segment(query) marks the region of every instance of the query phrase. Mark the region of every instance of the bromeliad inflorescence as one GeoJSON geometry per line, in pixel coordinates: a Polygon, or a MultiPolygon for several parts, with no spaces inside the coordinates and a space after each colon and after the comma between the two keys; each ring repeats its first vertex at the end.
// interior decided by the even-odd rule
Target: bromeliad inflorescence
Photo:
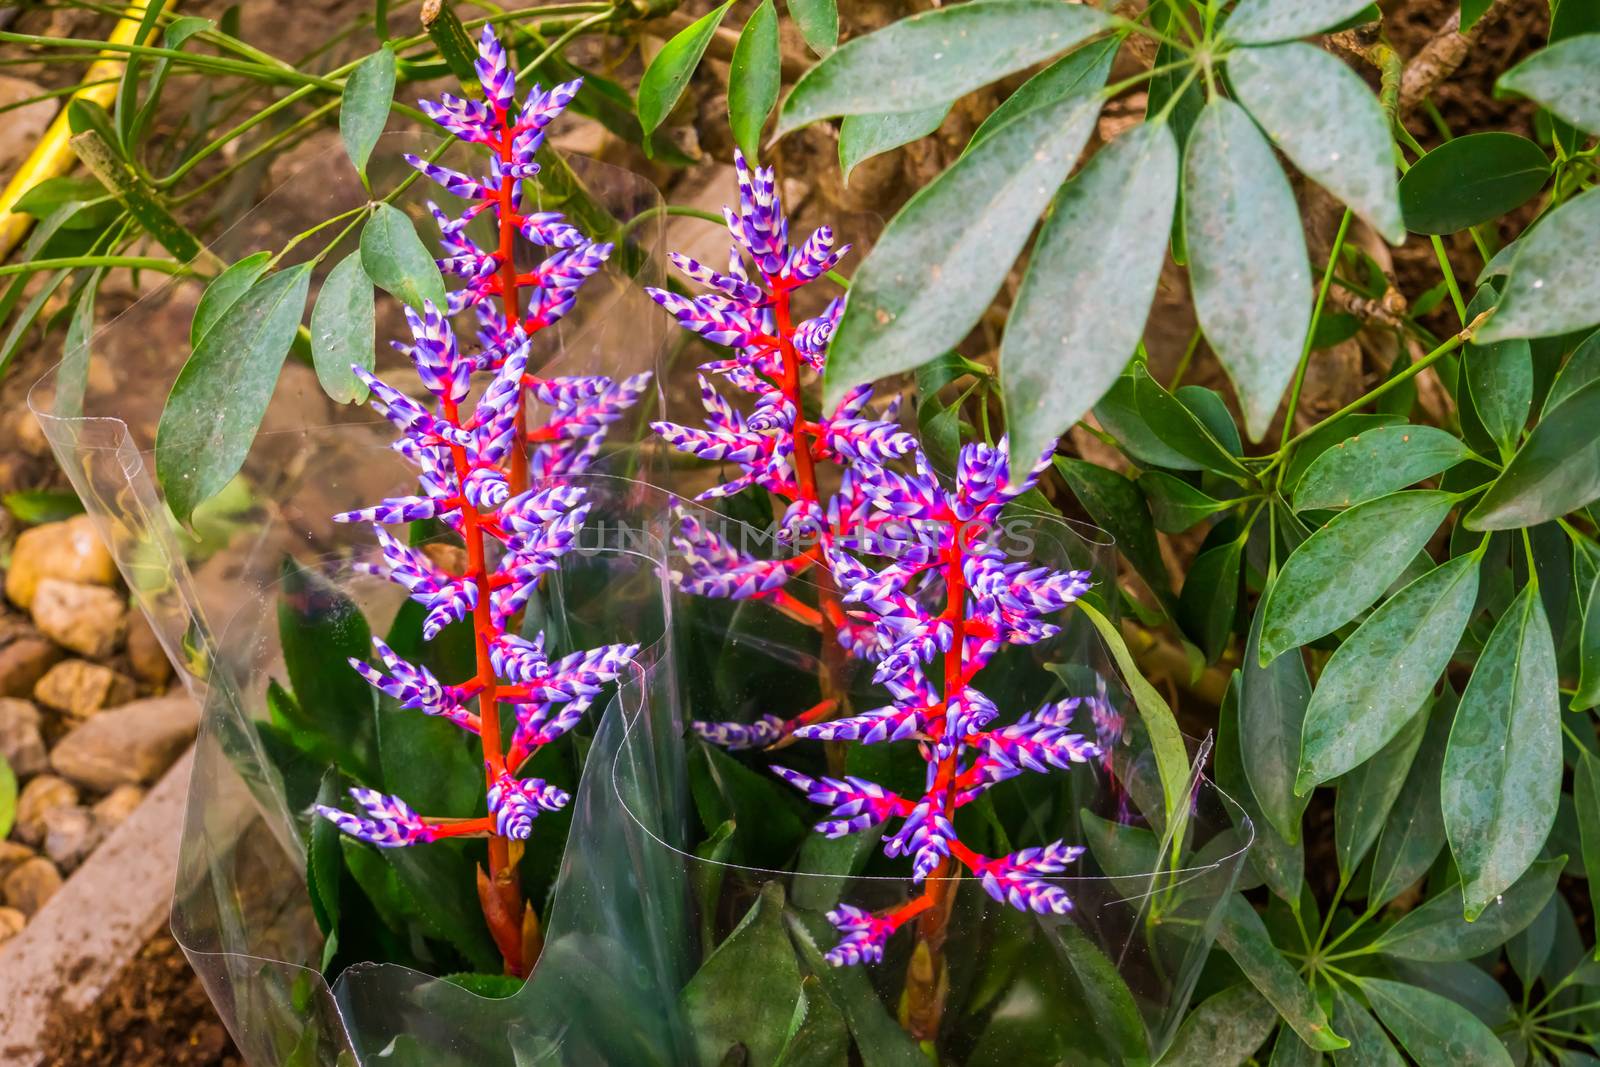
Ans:
{"type": "Polygon", "coordinates": [[[480,890],[489,927],[511,973],[523,974],[532,963],[523,953],[524,910],[509,843],[528,839],[538,815],[564,807],[568,794],[541,779],[519,776],[532,754],[572,729],[597,695],[624,670],[639,646],[615,644],[550,659],[541,636],[529,641],[514,632],[517,618],[542,579],[570,551],[589,510],[584,489],[560,478],[580,472],[597,453],[607,427],[643,392],[648,374],[617,382],[605,377],[540,378],[527,372],[531,334],[559,320],[573,307],[579,287],[609,256],[611,245],[594,243],[554,213],[525,214],[519,184],[535,176],[543,130],[575,94],[577,82],[531,91],[518,111],[507,57],[487,26],[479,45],[478,72],[487,96],[483,103],[446,96],[422,107],[448,131],[495,151],[490,177],[481,182],[412,157],[413,165],[452,191],[475,201],[458,220],[436,209],[447,255],[439,266],[467,282],[450,295],[448,308],[406,309],[413,343],[397,346],[408,354],[434,404],[417,402],[358,366],[354,371],[372,391],[372,406],[402,430],[394,448],[419,470],[420,492],[336,516],[337,521],[374,523],[382,561],[371,569],[404,587],[427,611],[422,630],[429,640],[449,623],[469,621],[474,633],[476,673],[461,684],[444,684],[425,667],[409,663],[376,638],[377,665],[351,660],[361,677],[408,709],[442,717],[481,738],[487,815],[476,818],[435,818],[415,813],[403,799],[364,789],[350,790],[362,814],[321,806],[317,811],[348,833],[383,848],[464,836],[488,837],[489,871],[480,890]],[[460,573],[449,572],[379,526],[436,519],[463,539],[466,564],[460,573]],[[445,315],[472,308],[482,325],[478,352],[463,352],[445,315]],[[480,249],[466,234],[466,223],[481,212],[493,213],[501,243],[493,250],[480,249]],[[515,235],[556,251],[524,273],[512,262],[515,235]],[[547,423],[526,429],[524,407],[528,394],[553,410],[547,423]],[[469,414],[463,412],[477,376],[488,378],[469,414]],[[515,724],[508,739],[501,735],[501,706],[509,707],[515,724]]]}

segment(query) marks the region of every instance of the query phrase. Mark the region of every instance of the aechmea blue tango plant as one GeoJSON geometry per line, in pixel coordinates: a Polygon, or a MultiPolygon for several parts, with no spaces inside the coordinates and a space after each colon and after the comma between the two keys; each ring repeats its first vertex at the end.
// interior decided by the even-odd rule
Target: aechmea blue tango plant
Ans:
{"type": "Polygon", "coordinates": [[[409,156],[414,167],[472,204],[455,220],[434,207],[447,255],[438,264],[467,283],[451,293],[447,308],[405,309],[413,340],[403,346],[432,402],[418,402],[360,367],[354,371],[372,392],[372,406],[402,431],[394,449],[418,469],[419,492],[336,516],[337,521],[374,523],[380,561],[367,567],[403,587],[426,611],[422,636],[431,641],[450,622],[471,626],[476,672],[461,684],[443,684],[427,667],[407,661],[375,638],[376,662],[351,661],[352,668],[405,709],[442,718],[481,740],[486,815],[476,818],[437,818],[415,812],[402,797],[352,788],[359,814],[321,805],[319,813],[356,838],[384,848],[418,846],[448,838],[487,838],[488,870],[479,887],[484,914],[509,974],[525,974],[532,963],[524,949],[525,913],[512,846],[531,837],[538,817],[568,804],[566,791],[522,772],[535,753],[571,730],[599,693],[622,672],[639,646],[615,643],[551,659],[542,638],[519,635],[520,616],[541,581],[574,546],[589,509],[585,489],[562,479],[582,471],[598,452],[607,428],[644,391],[646,374],[619,382],[596,376],[542,379],[527,370],[532,334],[555,323],[573,307],[580,287],[605,261],[612,246],[592,242],[555,212],[525,213],[520,185],[539,173],[534,157],[546,128],[575,94],[577,83],[532,89],[518,109],[508,58],[486,26],[476,64],[486,95],[482,103],[445,95],[422,108],[452,134],[493,150],[490,175],[481,181],[409,156]],[[383,527],[432,519],[457,534],[465,549],[462,569],[448,570],[383,527]],[[471,309],[483,326],[475,348],[464,352],[446,316],[471,309]],[[500,244],[482,249],[466,233],[466,223],[483,212],[493,216],[500,244]],[[513,262],[512,243],[518,234],[552,253],[524,272],[513,262]],[[548,422],[528,429],[524,409],[529,395],[552,410],[548,422]]]}

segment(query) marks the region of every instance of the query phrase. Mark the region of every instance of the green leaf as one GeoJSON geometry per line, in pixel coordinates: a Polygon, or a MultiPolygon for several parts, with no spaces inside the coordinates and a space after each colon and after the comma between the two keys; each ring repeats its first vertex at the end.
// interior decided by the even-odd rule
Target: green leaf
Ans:
{"type": "Polygon", "coordinates": [[[1549,178],[1551,168],[1543,150],[1529,139],[1502,130],[1468,134],[1445,142],[1417,160],[1399,182],[1399,195],[1406,226],[1415,233],[1450,234],[1503,216],[1535,196],[1549,178]]]}
{"type": "Polygon", "coordinates": [[[861,968],[832,966],[826,962],[817,940],[819,931],[835,937],[835,932],[822,916],[803,917],[790,911],[786,917],[790,936],[807,970],[821,982],[824,990],[843,1013],[864,1063],[877,1067],[927,1067],[927,1060],[906,1033],[884,1009],[866,974],[861,968]]]}
{"type": "Polygon", "coordinates": [[[850,1036],[844,1016],[823,989],[819,979],[808,975],[802,981],[801,992],[789,1024],[786,1043],[775,1067],[832,1067],[849,1059],[850,1036]]]}
{"type": "Polygon", "coordinates": [[[1454,435],[1434,427],[1405,424],[1375,428],[1347,439],[1321,453],[1306,469],[1294,491],[1294,504],[1296,511],[1350,507],[1391,493],[1438,474],[1473,456],[1470,450],[1454,435]]]}
{"type": "Polygon", "coordinates": [[[693,976],[683,990],[682,1001],[703,1064],[717,1066],[732,1046],[743,1045],[751,1066],[774,1064],[785,1047],[789,1024],[801,992],[801,972],[783,921],[784,897],[781,881],[767,882],[752,908],[693,976]]]}
{"type": "Polygon", "coordinates": [[[445,307],[446,293],[444,282],[434,259],[417,234],[413,221],[406,213],[381,201],[374,206],[373,213],[363,227],[360,239],[360,260],[367,277],[379,287],[420,313],[428,302],[440,310],[445,307]]]}
{"type": "Polygon", "coordinates": [[[1348,205],[1393,245],[1406,240],[1396,183],[1393,141],[1386,113],[1361,76],[1333,54],[1302,42],[1269,47],[1240,49],[1228,55],[1227,70],[1238,100],[1301,171],[1348,205]]]}
{"type": "Polygon", "coordinates": [[[790,17],[797,25],[807,45],[819,56],[825,55],[837,47],[838,27],[838,17],[836,0],[785,0],[790,17]]]}
{"type": "Polygon", "coordinates": [[[1117,380],[1094,408],[1094,415],[1104,429],[1115,438],[1119,446],[1142,465],[1164,467],[1176,470],[1198,471],[1205,469],[1203,464],[1197,463],[1168,445],[1158,436],[1141,410],[1137,400],[1139,383],[1147,374],[1140,363],[1136,363],[1117,380]]]}
{"type": "Polygon", "coordinates": [[[377,51],[363,59],[350,74],[340,103],[339,120],[340,133],[346,152],[355,168],[365,180],[367,163],[372,151],[383,132],[392,106],[396,76],[396,57],[392,47],[385,42],[377,51]]]}
{"type": "Polygon", "coordinates": [[[961,4],[922,13],[893,22],[876,32],[853,38],[803,74],[781,107],[777,131],[780,136],[818,120],[845,115],[918,110],[953,99],[1070,48],[1106,27],[1109,18],[1096,9],[1044,0],[1012,0],[1002,3],[961,4]]]}
{"type": "Polygon", "coordinates": [[[1260,440],[1275,415],[1282,394],[1295,370],[1309,323],[1311,276],[1298,208],[1291,189],[1271,148],[1240,105],[1219,97],[1205,106],[1189,137],[1184,164],[1183,217],[1195,308],[1204,333],[1236,388],[1250,440],[1260,440]]]}
{"type": "Polygon", "coordinates": [[[222,489],[241,469],[269,403],[283,363],[299,327],[308,292],[311,268],[308,263],[273,273],[250,287],[201,339],[177,377],[160,418],[156,442],[156,472],[170,509],[182,521],[187,521],[198,504],[222,489]]]}
{"type": "MultiPolygon", "coordinates": [[[[1528,418],[1532,404],[1534,373],[1531,346],[1526,339],[1511,339],[1497,343],[1483,344],[1469,342],[1462,349],[1462,370],[1473,408],[1484,428],[1502,450],[1508,451],[1514,447],[1528,418]]],[[[1468,306],[1468,322],[1495,305],[1496,295],[1492,288],[1483,287],[1468,306]]]]}
{"type": "Polygon", "coordinates": [[[932,134],[941,126],[951,107],[949,101],[925,109],[903,112],[850,115],[842,120],[839,136],[839,158],[842,179],[847,183],[851,172],[862,161],[932,134]]]}
{"type": "Polygon", "coordinates": [[[1285,467],[1282,489],[1287,494],[1294,492],[1311,464],[1329,449],[1340,442],[1363,434],[1378,427],[1403,423],[1404,419],[1396,415],[1381,413],[1354,413],[1312,430],[1300,444],[1293,446],[1291,455],[1285,467]]]}
{"type": "Polygon", "coordinates": [[[1136,484],[1145,494],[1156,530],[1167,533],[1180,533],[1188,530],[1208,517],[1234,507],[1238,501],[1215,499],[1176,476],[1160,471],[1145,471],[1136,480],[1136,484]]]}
{"type": "Polygon", "coordinates": [[[1441,798],[1447,836],[1462,876],[1467,919],[1472,919],[1536,860],[1555,820],[1562,774],[1557,672],[1553,642],[1535,582],[1530,582],[1502,617],[1489,638],[1463,694],[1442,771],[1441,798]]]}
{"type": "Polygon", "coordinates": [[[1495,1034],[1467,1010],[1448,999],[1418,987],[1378,978],[1361,978],[1358,983],[1378,1016],[1421,1067],[1512,1067],[1513,1061],[1495,1034]]]}
{"type": "Polygon", "coordinates": [[[1454,695],[1447,690],[1429,713],[1422,741],[1380,836],[1374,853],[1368,898],[1370,906],[1388,903],[1424,876],[1446,844],[1439,788],[1441,770],[1456,706],[1454,695]]]}
{"type": "Polygon", "coordinates": [[[1366,0],[1241,0],[1223,25],[1223,34],[1227,39],[1243,44],[1267,44],[1303,37],[1339,26],[1361,12],[1367,5],[1366,0]]]}
{"type": "Polygon", "coordinates": [[[18,797],[18,783],[13,769],[3,754],[0,754],[0,840],[4,840],[14,824],[18,797]]]}
{"type": "Polygon", "coordinates": [[[1333,1057],[1336,1067],[1406,1067],[1405,1062],[1375,1019],[1352,997],[1339,986],[1333,985],[1333,1021],[1343,1034],[1347,1034],[1351,1043],[1349,1049],[1333,1057]]]}
{"type": "Polygon", "coordinates": [[[302,715],[296,730],[327,738],[343,770],[372,787],[382,783],[377,773],[374,728],[375,691],[349,666],[351,657],[365,661],[372,653],[370,626],[354,602],[326,579],[286,558],[283,563],[278,612],[279,641],[294,698],[293,705],[302,715]]]}
{"type": "Polygon", "coordinates": [[[1573,711],[1586,711],[1600,705],[1600,571],[1591,581],[1584,600],[1582,624],[1580,632],[1579,677],[1577,688],[1570,706],[1573,711]]]}
{"type": "Polygon", "coordinates": [[[1371,500],[1340,513],[1300,545],[1288,559],[1267,597],[1262,632],[1262,662],[1334,631],[1373,604],[1388,589],[1426,545],[1453,505],[1453,495],[1439,491],[1420,490],[1394,493],[1371,500]]]}
{"type": "Polygon", "coordinates": [[[1320,1067],[1323,1057],[1321,1053],[1309,1047],[1287,1026],[1279,1028],[1268,1067],[1320,1067]]]}
{"type": "MultiPolygon", "coordinates": [[[[1242,733],[1239,719],[1240,672],[1236,669],[1232,674],[1219,710],[1213,752],[1213,777],[1218,787],[1237,802],[1239,810],[1250,819],[1256,833],[1245,860],[1277,896],[1292,904],[1299,903],[1304,882],[1304,851],[1298,843],[1298,824],[1294,827],[1297,836],[1294,842],[1288,841],[1263,814],[1245,772],[1246,752],[1257,744],[1257,740],[1242,733]]],[[[1238,813],[1230,809],[1229,816],[1236,826],[1242,825],[1238,813]]]]}
{"type": "Polygon", "coordinates": [[[1037,107],[1101,89],[1105,84],[1120,46],[1118,38],[1111,37],[1088,43],[1057,60],[1030,78],[990,113],[973,133],[964,151],[970,151],[1010,121],[1037,107]]]}
{"type": "Polygon", "coordinates": [[[1488,905],[1475,921],[1469,922],[1462,917],[1460,884],[1451,885],[1410,912],[1380,934],[1371,946],[1371,950],[1403,959],[1433,962],[1471,959],[1498,948],[1535,919],[1552,896],[1566,860],[1565,856],[1535,863],[1512,887],[1488,905]]]}
{"type": "Polygon", "coordinates": [[[1381,606],[1339,647],[1323,671],[1306,712],[1296,793],[1304,796],[1314,785],[1333,779],[1370,759],[1420,711],[1454,652],[1472,614],[1479,582],[1478,557],[1469,554],[1450,560],[1407,585],[1381,606]]]}
{"type": "Polygon", "coordinates": [[[1195,411],[1155,381],[1143,363],[1132,366],[1131,375],[1139,414],[1159,440],[1200,468],[1238,479],[1248,478],[1248,473],[1232,452],[1216,435],[1209,424],[1201,419],[1195,411]]]}
{"type": "MultiPolygon", "coordinates": [[[[1600,898],[1600,759],[1586,749],[1580,756],[1574,774],[1573,798],[1579,825],[1582,860],[1592,907],[1600,898]]],[[[1600,947],[1596,948],[1596,958],[1600,958],[1600,947]]],[[[0,825],[5,821],[0,816],[0,825]]]]}
{"type": "Polygon", "coordinates": [[[1541,414],[1541,419],[1584,386],[1600,378],[1600,329],[1591,334],[1579,345],[1559,371],[1544,399],[1541,414]]]}
{"type": "Polygon", "coordinates": [[[239,299],[260,279],[272,257],[271,252],[261,251],[245,257],[224,269],[205,288],[196,306],[190,329],[190,348],[196,348],[204,336],[239,299]]]}
{"type": "MultiPolygon", "coordinates": [[[[1100,104],[1098,97],[1078,97],[1032,110],[953,164],[919,192],[895,216],[853,278],[843,314],[832,343],[824,381],[824,405],[830,409],[856,384],[912,369],[926,361],[929,353],[953,348],[977,322],[999,288],[1053,192],[1071,168],[1095,124],[1100,104]]],[[[956,6],[929,14],[952,14],[975,9],[1025,8],[1034,0],[1010,0],[1006,3],[956,6]]],[[[1087,9],[1053,4],[1049,6],[1068,13],[1087,9]]],[[[833,55],[841,55],[864,38],[859,38],[833,55]]],[[[902,26],[917,20],[918,16],[893,25],[902,26]]]]}
{"type": "Polygon", "coordinates": [[[1297,796],[1294,789],[1300,758],[1302,728],[1313,690],[1300,654],[1281,655],[1265,666],[1260,663],[1259,645],[1264,599],[1255,611],[1242,662],[1239,702],[1240,736],[1249,740],[1242,750],[1244,773],[1265,817],[1288,843],[1299,843],[1301,819],[1310,796],[1297,796]]]}
{"type": "Polygon", "coordinates": [[[1566,121],[1593,133],[1600,133],[1600,88],[1593,74],[1600,68],[1600,34],[1590,33],[1559,41],[1530,56],[1500,76],[1496,84],[1497,91],[1509,91],[1535,100],[1566,121]]]}
{"type": "Polygon", "coordinates": [[[70,490],[24,490],[8,493],[0,498],[0,504],[20,522],[31,525],[37,525],[59,521],[83,513],[86,509],[74,491],[70,490]]]}
{"type": "Polygon", "coordinates": [[[1096,524],[1110,533],[1123,557],[1129,561],[1159,599],[1166,603],[1172,603],[1170,578],[1160,551],[1143,497],[1129,480],[1119,473],[1076,458],[1057,457],[1054,461],[1057,471],[1096,524]]]}
{"type": "Polygon", "coordinates": [[[1341,879],[1349,882],[1381,831],[1403,786],[1425,731],[1428,715],[1413,714],[1383,748],[1339,779],[1335,811],[1335,848],[1341,879]]]}
{"type": "Polygon", "coordinates": [[[1600,304],[1592,298],[1592,281],[1600,272],[1600,189],[1591,189],[1547,213],[1536,226],[1518,240],[1518,249],[1496,314],[1478,333],[1477,340],[1484,343],[1515,337],[1545,337],[1579,330],[1600,322],[1600,304]]]}
{"type": "Polygon", "coordinates": [[[1158,1062],[1163,1067],[1241,1067],[1266,1039],[1277,1019],[1277,1013],[1250,985],[1239,984],[1212,995],[1192,1010],[1184,1020],[1173,1042],[1158,1062]]]}
{"type": "Polygon", "coordinates": [[[726,1],[678,33],[657,53],[642,77],[638,92],[638,113],[644,133],[648,135],[659,127],[676,105],[698,66],[715,32],[732,4],[732,0],[726,1]]]}
{"type": "Polygon", "coordinates": [[[1323,1052],[1348,1047],[1349,1042],[1334,1032],[1315,995],[1297,975],[1295,966],[1283,957],[1273,943],[1260,917],[1247,901],[1237,893],[1230,893],[1224,905],[1217,935],[1219,944],[1225,949],[1259,993],[1270,1003],[1308,1046],[1323,1052]]]}
{"type": "Polygon", "coordinates": [[[746,22],[736,46],[730,63],[728,96],[729,122],[736,142],[747,157],[753,160],[759,157],[761,132],[777,100],[781,82],[781,59],[777,13],[772,0],[763,0],[746,22]]]}
{"type": "Polygon", "coordinates": [[[1123,1057],[1122,1062],[1131,1066],[1148,1062],[1146,1030],[1134,995],[1112,961],[1075,924],[1067,923],[1053,931],[1054,946],[1062,955],[1071,969],[1105,1043],[1123,1057]]]}
{"type": "Polygon", "coordinates": [[[1463,524],[1471,530],[1502,530],[1535,526],[1575,511],[1600,497],[1600,436],[1592,432],[1600,415],[1600,381],[1580,388],[1539,422],[1477,504],[1466,516],[1463,524]]]}
{"type": "Polygon", "coordinates": [[[1136,126],[1096,154],[1081,173],[1063,187],[1041,231],[1005,331],[999,361],[1012,447],[1019,456],[1037,456],[1084,414],[1116,380],[1139,342],[1165,257],[1177,184],[1178,153],[1170,132],[1163,123],[1136,126]]]}
{"type": "MultiPolygon", "coordinates": [[[[340,882],[343,865],[340,842],[340,831],[331,821],[317,814],[310,818],[310,840],[306,858],[307,890],[318,927],[329,941],[339,927],[340,908],[340,882]]],[[[337,767],[329,767],[323,774],[317,797],[318,806],[339,807],[342,798],[339,786],[340,775],[337,767]]]]}
{"type": "Polygon", "coordinates": [[[1235,537],[1202,552],[1192,561],[1179,598],[1177,618],[1183,630],[1200,647],[1208,662],[1214,663],[1226,649],[1238,605],[1243,539],[1235,537]]]}
{"type": "Polygon", "coordinates": [[[315,302],[310,321],[311,346],[314,366],[320,383],[329,397],[341,404],[358,403],[365,400],[369,389],[352,373],[352,365],[371,371],[375,361],[375,306],[373,285],[363,269],[359,253],[351,253],[338,263],[327,276],[315,302]]]}
{"type": "Polygon", "coordinates": [[[1099,633],[1107,647],[1133,698],[1149,736],[1165,798],[1167,815],[1170,819],[1188,800],[1189,761],[1183,739],[1171,710],[1159,693],[1140,673],[1116,626],[1086,601],[1080,601],[1077,606],[1099,633]]]}

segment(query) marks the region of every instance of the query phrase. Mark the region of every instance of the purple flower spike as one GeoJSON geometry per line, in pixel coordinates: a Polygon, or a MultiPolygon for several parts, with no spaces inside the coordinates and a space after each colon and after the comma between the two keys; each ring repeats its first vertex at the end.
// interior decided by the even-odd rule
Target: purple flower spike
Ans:
{"type": "Polygon", "coordinates": [[[881,962],[888,937],[892,935],[897,927],[893,921],[874,915],[854,906],[842,904],[827,913],[828,920],[844,936],[838,944],[825,955],[826,961],[834,966],[881,962]]]}
{"type": "Polygon", "coordinates": [[[480,37],[474,67],[487,99],[502,115],[512,109],[516,92],[515,83],[506,52],[495,35],[492,25],[485,24],[480,37]]]}
{"type": "Polygon", "coordinates": [[[568,793],[540,779],[516,779],[508,774],[498,777],[488,792],[488,810],[495,821],[497,833],[501,836],[517,840],[527,840],[531,835],[534,820],[540,813],[558,811],[567,804],[570,798],[568,793]]]}
{"type": "Polygon", "coordinates": [[[1065,888],[1046,880],[1046,876],[1059,875],[1083,853],[1083,847],[1068,846],[1059,841],[1046,846],[1024,849],[1009,856],[985,862],[976,873],[986,891],[995,899],[1022,910],[1061,915],[1071,910],[1072,904],[1065,888]]]}
{"type": "Polygon", "coordinates": [[[435,840],[434,830],[400,798],[359,787],[349,789],[349,794],[366,812],[365,817],[324,805],[316,805],[315,811],[335,824],[345,833],[381,848],[403,847],[435,840]]]}

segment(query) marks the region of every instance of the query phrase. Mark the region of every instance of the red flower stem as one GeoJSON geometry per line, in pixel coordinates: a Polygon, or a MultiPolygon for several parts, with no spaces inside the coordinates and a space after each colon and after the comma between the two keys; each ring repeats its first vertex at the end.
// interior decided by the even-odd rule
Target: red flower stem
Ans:
{"type": "MultiPolygon", "coordinates": [[[[499,211],[499,234],[500,286],[505,324],[509,332],[520,323],[519,277],[514,260],[516,228],[519,217],[515,210],[514,197],[515,180],[504,172],[514,161],[514,131],[508,121],[508,113],[496,107],[495,114],[501,128],[501,136],[497,145],[502,171],[497,192],[499,211]]],[[[519,389],[515,416],[516,442],[510,450],[508,480],[511,493],[515,495],[525,491],[529,484],[525,393],[519,389]]]]}

